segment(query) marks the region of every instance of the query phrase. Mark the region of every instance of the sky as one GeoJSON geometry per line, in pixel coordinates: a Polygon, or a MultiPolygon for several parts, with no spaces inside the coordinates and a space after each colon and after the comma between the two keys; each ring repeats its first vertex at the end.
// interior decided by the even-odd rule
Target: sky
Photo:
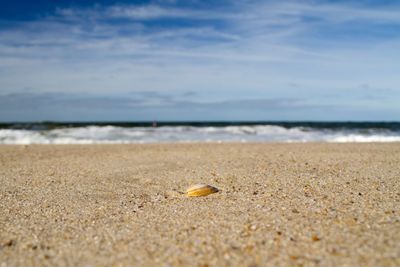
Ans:
{"type": "Polygon", "coordinates": [[[400,1],[229,1],[167,1],[13,0],[3,0],[0,9],[0,121],[132,121],[155,120],[238,120],[400,121],[400,1]]]}

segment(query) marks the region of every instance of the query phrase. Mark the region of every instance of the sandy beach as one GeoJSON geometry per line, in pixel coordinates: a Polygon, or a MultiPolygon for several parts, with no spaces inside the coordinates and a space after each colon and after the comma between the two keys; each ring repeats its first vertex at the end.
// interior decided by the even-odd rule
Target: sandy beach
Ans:
{"type": "Polygon", "coordinates": [[[400,266],[400,143],[380,144],[170,144],[148,145],[60,145],[0,146],[0,266],[316,266],[400,266]],[[182,194],[189,185],[202,182],[218,187],[220,192],[205,197],[189,198],[182,194]]]}

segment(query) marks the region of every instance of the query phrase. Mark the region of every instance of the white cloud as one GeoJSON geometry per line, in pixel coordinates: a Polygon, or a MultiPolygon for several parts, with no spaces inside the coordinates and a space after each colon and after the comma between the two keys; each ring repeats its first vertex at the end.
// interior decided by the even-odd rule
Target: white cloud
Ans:
{"type": "Polygon", "coordinates": [[[127,18],[140,20],[144,20],[162,18],[186,18],[192,16],[196,13],[189,10],[187,11],[179,9],[163,8],[159,6],[151,5],[145,6],[114,6],[106,10],[106,14],[110,17],[117,18],[127,18]]]}

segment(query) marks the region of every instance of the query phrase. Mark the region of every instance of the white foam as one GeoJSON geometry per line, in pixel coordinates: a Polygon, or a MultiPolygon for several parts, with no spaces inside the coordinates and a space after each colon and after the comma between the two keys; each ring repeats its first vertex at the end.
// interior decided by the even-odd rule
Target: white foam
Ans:
{"type": "Polygon", "coordinates": [[[362,143],[371,142],[400,142],[400,136],[390,136],[372,135],[368,136],[351,134],[349,135],[343,136],[339,136],[327,141],[332,142],[338,142],[342,143],[351,142],[364,142],[362,143]]]}
{"type": "Polygon", "coordinates": [[[237,126],[215,127],[170,126],[159,127],[155,128],[147,127],[133,127],[129,128],[112,126],[93,126],[70,128],[65,128],[40,131],[26,130],[0,129],[0,144],[89,144],[146,143],[171,142],[281,142],[400,142],[400,133],[391,131],[390,132],[371,129],[367,131],[361,132],[354,130],[332,130],[298,127],[288,128],[272,125],[258,125],[256,126],[237,126]]]}

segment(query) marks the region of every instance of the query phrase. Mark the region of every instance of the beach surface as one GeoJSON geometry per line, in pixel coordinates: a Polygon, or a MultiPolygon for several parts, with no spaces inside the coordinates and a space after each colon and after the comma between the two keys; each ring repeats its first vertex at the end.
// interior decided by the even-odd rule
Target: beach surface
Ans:
{"type": "Polygon", "coordinates": [[[254,266],[400,266],[400,143],[367,144],[224,144],[75,145],[60,145],[0,146],[0,266],[254,266]],[[183,194],[188,186],[200,182],[220,188],[220,192],[204,197],[190,198],[183,194]]]}

